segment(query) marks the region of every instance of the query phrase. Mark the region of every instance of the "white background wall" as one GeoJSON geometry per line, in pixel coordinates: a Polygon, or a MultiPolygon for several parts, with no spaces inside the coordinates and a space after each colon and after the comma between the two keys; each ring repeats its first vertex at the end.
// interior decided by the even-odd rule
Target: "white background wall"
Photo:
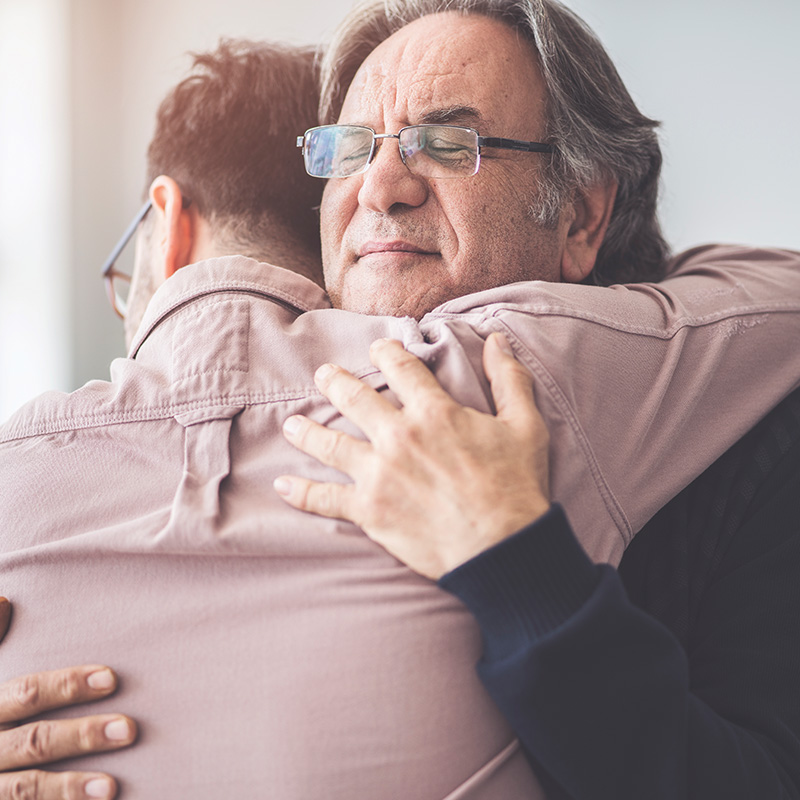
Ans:
{"type": "MultiPolygon", "coordinates": [[[[110,359],[123,353],[121,327],[107,305],[99,276],[100,265],[140,203],[145,150],[159,99],[189,68],[186,51],[212,48],[221,35],[282,39],[297,43],[314,43],[326,37],[351,0],[115,0],[0,0],[0,421],[26,399],[47,388],[71,390],[91,378],[107,378],[110,359]]],[[[798,153],[800,122],[800,0],[572,0],[571,4],[599,32],[643,112],[662,120],[665,162],[662,218],[667,235],[675,249],[706,241],[737,241],[800,248],[800,159],[798,153]]]]}

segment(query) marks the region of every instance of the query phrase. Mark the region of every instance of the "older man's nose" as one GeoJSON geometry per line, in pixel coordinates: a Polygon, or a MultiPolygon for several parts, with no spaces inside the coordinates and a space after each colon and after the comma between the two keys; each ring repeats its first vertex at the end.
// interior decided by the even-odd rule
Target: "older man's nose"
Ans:
{"type": "Polygon", "coordinates": [[[414,207],[422,205],[427,199],[429,188],[426,180],[412,173],[401,160],[397,140],[383,139],[368,170],[363,175],[358,198],[361,206],[379,213],[387,213],[394,205],[402,205],[414,207]]]}

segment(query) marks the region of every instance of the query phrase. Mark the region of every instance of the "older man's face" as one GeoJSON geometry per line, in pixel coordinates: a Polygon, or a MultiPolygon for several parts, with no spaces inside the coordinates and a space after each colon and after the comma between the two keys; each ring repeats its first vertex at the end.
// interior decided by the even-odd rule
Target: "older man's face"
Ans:
{"type": "MultiPolygon", "coordinates": [[[[362,175],[328,180],[322,203],[322,242],[325,282],[335,306],[363,313],[420,316],[450,298],[521,280],[560,280],[562,256],[570,220],[564,218],[555,228],[545,228],[533,220],[530,209],[536,203],[538,179],[548,155],[484,148],[479,172],[470,178],[426,179],[411,173],[401,160],[396,140],[383,140],[370,168],[362,175]]],[[[532,47],[503,23],[478,15],[464,17],[448,12],[420,18],[380,44],[363,63],[347,94],[339,122],[369,126],[379,133],[396,133],[402,126],[431,122],[468,126],[487,136],[540,141],[544,133],[545,90],[532,47]]]]}

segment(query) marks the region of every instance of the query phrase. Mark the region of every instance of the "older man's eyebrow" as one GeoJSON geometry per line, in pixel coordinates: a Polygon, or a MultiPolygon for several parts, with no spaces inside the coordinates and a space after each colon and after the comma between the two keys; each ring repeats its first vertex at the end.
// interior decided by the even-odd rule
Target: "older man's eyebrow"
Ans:
{"type": "Polygon", "coordinates": [[[419,121],[424,124],[457,124],[473,126],[485,121],[478,109],[470,106],[460,105],[437,109],[434,109],[423,114],[419,121]]]}

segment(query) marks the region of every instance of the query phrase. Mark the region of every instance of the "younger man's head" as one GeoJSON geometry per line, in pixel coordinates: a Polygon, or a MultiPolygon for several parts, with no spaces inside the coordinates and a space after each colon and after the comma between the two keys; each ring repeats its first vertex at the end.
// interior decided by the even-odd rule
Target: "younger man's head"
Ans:
{"type": "Polygon", "coordinates": [[[321,283],[318,209],[323,185],[305,173],[295,145],[296,136],[316,120],[318,97],[317,72],[313,50],[244,40],[223,40],[215,51],[195,56],[192,73],[168,93],[158,109],[155,133],[148,149],[146,190],[153,205],[142,225],[137,242],[137,256],[126,324],[126,338],[130,341],[155,290],[166,278],[184,265],[215,256],[241,254],[290,268],[321,283]]]}

